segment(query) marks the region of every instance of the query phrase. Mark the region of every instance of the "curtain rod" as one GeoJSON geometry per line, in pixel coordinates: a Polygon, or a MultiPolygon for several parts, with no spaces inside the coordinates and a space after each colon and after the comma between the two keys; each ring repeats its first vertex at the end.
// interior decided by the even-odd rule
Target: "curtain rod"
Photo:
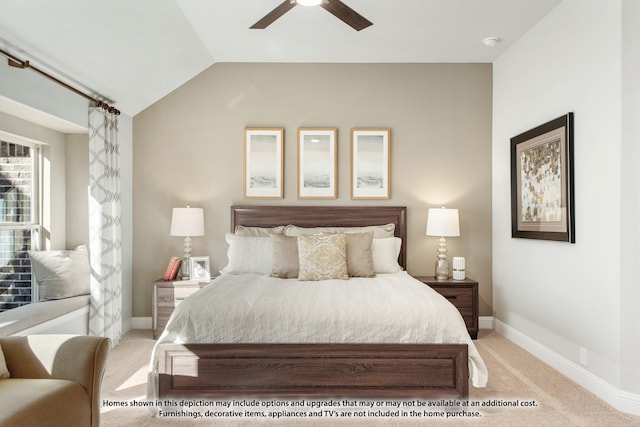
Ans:
{"type": "Polygon", "coordinates": [[[98,107],[100,107],[116,115],[121,115],[119,110],[103,101],[97,99],[75,88],[53,76],[30,64],[29,60],[21,60],[13,55],[0,48],[0,53],[8,59],[8,65],[15,68],[24,69],[30,69],[58,84],[71,91],[93,102],[98,107]]]}

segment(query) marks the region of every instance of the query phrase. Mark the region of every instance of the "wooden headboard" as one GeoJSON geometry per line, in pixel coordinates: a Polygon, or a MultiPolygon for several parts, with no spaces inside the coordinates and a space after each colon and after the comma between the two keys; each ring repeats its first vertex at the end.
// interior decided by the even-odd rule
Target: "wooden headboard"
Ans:
{"type": "Polygon", "coordinates": [[[353,227],[371,225],[395,224],[395,235],[403,240],[398,260],[399,264],[406,270],[406,248],[407,228],[406,207],[402,206],[231,206],[231,232],[238,225],[257,227],[271,227],[290,224],[302,227],[353,227]]]}

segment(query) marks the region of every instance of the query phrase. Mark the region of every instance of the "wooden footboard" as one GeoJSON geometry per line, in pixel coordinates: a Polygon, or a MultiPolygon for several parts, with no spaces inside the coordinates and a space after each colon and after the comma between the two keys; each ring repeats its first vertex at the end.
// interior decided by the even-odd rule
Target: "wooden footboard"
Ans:
{"type": "Polygon", "coordinates": [[[159,398],[165,398],[247,396],[292,397],[303,396],[326,397],[346,396],[350,397],[409,398],[468,398],[468,350],[466,344],[168,344],[159,345],[159,398]]]}

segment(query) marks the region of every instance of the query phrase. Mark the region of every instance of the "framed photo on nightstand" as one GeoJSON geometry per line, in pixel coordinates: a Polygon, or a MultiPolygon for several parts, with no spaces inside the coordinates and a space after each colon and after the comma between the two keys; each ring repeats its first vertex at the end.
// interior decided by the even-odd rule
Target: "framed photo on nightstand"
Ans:
{"type": "Polygon", "coordinates": [[[209,256],[202,256],[198,257],[190,257],[189,261],[190,263],[190,280],[207,281],[211,279],[210,270],[210,260],[209,256]]]}

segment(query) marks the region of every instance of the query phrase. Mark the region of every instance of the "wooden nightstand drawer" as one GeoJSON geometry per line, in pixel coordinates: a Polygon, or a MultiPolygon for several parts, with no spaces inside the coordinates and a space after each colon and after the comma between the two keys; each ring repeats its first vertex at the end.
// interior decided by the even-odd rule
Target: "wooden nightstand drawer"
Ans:
{"type": "Polygon", "coordinates": [[[175,307],[159,307],[156,311],[157,316],[156,317],[156,329],[160,328],[164,329],[175,307]]]}
{"type": "MultiPolygon", "coordinates": [[[[436,290],[459,309],[465,308],[469,308],[469,312],[472,313],[473,303],[473,297],[472,293],[467,290],[463,288],[455,288],[447,287],[447,284],[442,286],[438,286],[436,290]]],[[[435,289],[437,287],[431,286],[435,289]]]]}
{"type": "Polygon", "coordinates": [[[153,299],[152,310],[153,308],[152,318],[153,336],[157,339],[161,334],[166,326],[169,319],[177,306],[188,297],[207,285],[210,282],[180,281],[165,281],[159,280],[154,283],[153,299]]]}
{"type": "Polygon", "coordinates": [[[172,287],[159,287],[157,290],[157,301],[158,307],[176,307],[180,302],[200,289],[200,286],[188,286],[179,285],[172,287]]]}
{"type": "Polygon", "coordinates": [[[447,279],[445,280],[439,280],[434,277],[426,276],[415,276],[416,279],[426,284],[443,296],[455,306],[461,314],[465,322],[468,332],[472,339],[477,338],[479,320],[478,309],[478,283],[470,279],[460,280],[447,279]]]}

